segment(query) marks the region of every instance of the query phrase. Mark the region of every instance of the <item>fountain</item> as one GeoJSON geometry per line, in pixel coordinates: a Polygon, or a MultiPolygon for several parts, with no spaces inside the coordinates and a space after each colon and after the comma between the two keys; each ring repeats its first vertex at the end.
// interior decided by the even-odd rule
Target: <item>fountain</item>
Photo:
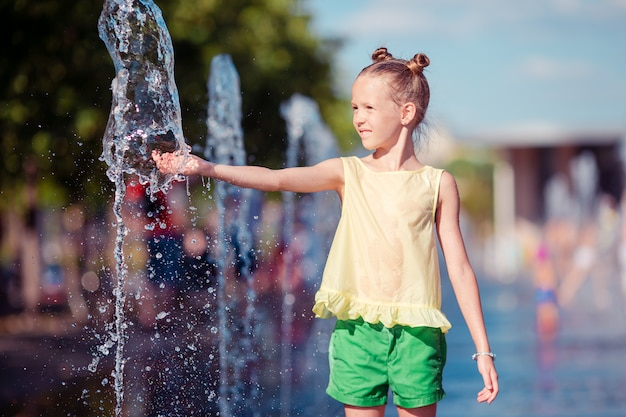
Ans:
{"type": "MultiPolygon", "coordinates": [[[[224,182],[216,182],[215,193],[218,216],[218,291],[220,342],[220,411],[223,416],[241,415],[243,411],[256,416],[260,410],[256,403],[262,394],[256,374],[257,346],[253,343],[256,330],[253,318],[256,296],[252,286],[254,253],[252,244],[251,203],[254,199],[253,190],[236,187],[224,182]],[[241,310],[236,304],[241,301],[227,293],[227,279],[243,278],[246,283],[244,314],[238,325],[238,317],[233,313],[241,310]],[[242,328],[244,333],[233,337],[230,328],[242,328]],[[250,371],[247,390],[243,370],[250,371]]],[[[307,261],[307,286],[312,287],[311,281],[319,280],[339,212],[326,193],[318,193],[296,200],[296,194],[285,192],[283,196],[283,214],[281,240],[285,245],[283,253],[283,276],[279,277],[282,285],[280,372],[280,412],[283,417],[291,415],[293,374],[292,339],[295,295],[291,279],[294,268],[303,268],[294,264],[294,252],[302,249],[290,247],[295,234],[295,222],[301,223],[310,236],[317,236],[317,241],[309,243],[307,252],[297,257],[307,261]],[[296,219],[297,212],[304,213],[296,219]]],[[[246,161],[241,124],[241,95],[238,75],[230,57],[226,55],[218,55],[213,59],[208,83],[209,105],[207,122],[208,134],[204,155],[207,159],[224,164],[244,165],[246,161]]],[[[280,108],[287,125],[288,146],[286,166],[296,166],[301,155],[305,164],[313,164],[338,154],[335,138],[322,121],[316,104],[312,99],[296,94],[280,108]]],[[[330,331],[317,329],[315,338],[330,331]]]]}
{"type": "Polygon", "coordinates": [[[577,312],[586,310],[607,311],[623,302],[616,296],[619,292],[614,289],[618,286],[615,277],[620,275],[619,253],[622,236],[621,224],[623,216],[619,201],[613,196],[603,191],[600,186],[600,168],[597,164],[595,155],[587,150],[574,157],[569,164],[570,183],[564,174],[556,175],[548,181],[544,190],[546,221],[543,227],[544,255],[548,254],[554,272],[549,284],[550,290],[554,291],[562,315],[566,316],[574,305],[577,312]]]}
{"type": "MultiPolygon", "coordinates": [[[[137,177],[153,202],[156,192],[169,192],[178,176],[161,174],[155,167],[150,157],[152,150],[189,152],[182,134],[180,105],[173,75],[173,48],[160,9],[150,0],[106,0],[99,22],[99,32],[115,64],[116,76],[112,83],[112,108],[103,141],[103,159],[109,166],[107,174],[116,187],[113,209],[117,234],[115,242],[116,279],[113,291],[115,298],[114,322],[106,326],[107,335],[101,339],[89,370],[95,372],[99,362],[115,348],[115,368],[112,373],[116,399],[115,416],[123,413],[125,366],[129,360],[124,351],[129,323],[125,320],[127,260],[124,254],[124,239],[130,233],[122,218],[122,204],[126,191],[125,179],[129,176],[137,177]]],[[[262,392],[257,373],[258,347],[255,342],[256,296],[253,285],[256,255],[252,232],[259,208],[258,193],[217,181],[213,191],[218,217],[216,249],[217,286],[208,290],[217,293],[217,316],[208,318],[219,323],[199,328],[195,319],[180,320],[186,324],[185,335],[162,335],[156,327],[151,339],[155,344],[147,354],[150,361],[172,353],[182,367],[201,368],[207,366],[198,355],[202,339],[218,334],[219,353],[219,397],[209,384],[197,381],[204,393],[194,394],[194,401],[212,402],[217,398],[220,416],[261,415],[262,392]],[[192,341],[181,344],[187,333],[192,334],[192,341]]],[[[301,301],[312,306],[312,286],[319,280],[339,211],[334,200],[325,193],[303,196],[284,192],[284,214],[280,239],[284,244],[285,276],[280,277],[282,285],[280,371],[281,378],[279,407],[283,416],[291,415],[293,374],[295,367],[303,367],[300,361],[294,364],[292,338],[295,295],[290,273],[297,267],[306,272],[305,283],[310,298],[301,301]],[[305,249],[293,243],[300,226],[309,240],[305,249]],[[295,265],[293,256],[297,250],[299,260],[308,266],[295,265]]],[[[208,83],[209,97],[205,158],[223,164],[244,165],[246,160],[241,123],[241,95],[238,75],[229,55],[218,55],[213,59],[208,83]]],[[[321,120],[317,106],[311,98],[295,95],[280,108],[288,130],[287,165],[313,164],[338,154],[335,139],[321,120]]],[[[325,356],[315,358],[317,351],[324,353],[330,331],[325,321],[310,332],[306,355],[326,363],[325,356]]],[[[158,401],[169,401],[170,411],[157,410],[158,415],[177,415],[183,409],[188,413],[195,414],[185,393],[175,394],[171,400],[163,399],[160,392],[158,401]]],[[[158,370],[159,378],[170,378],[166,385],[181,386],[180,373],[166,365],[164,371],[158,370]]],[[[154,367],[139,360],[128,373],[136,379],[144,373],[155,373],[154,367]]],[[[173,311],[162,310],[156,316],[157,321],[171,323],[173,311]]],[[[273,411],[278,407],[272,400],[266,399],[273,411]]],[[[303,366],[317,369],[320,364],[307,363],[303,366]]],[[[214,358],[209,353],[207,362],[214,358]]],[[[132,398],[142,403],[143,398],[132,398]]]]}
{"type": "MultiPolygon", "coordinates": [[[[220,366],[220,415],[224,416],[241,415],[241,410],[253,410],[259,389],[255,374],[255,359],[253,314],[256,295],[252,286],[254,253],[250,228],[250,206],[253,190],[240,188],[221,181],[215,184],[216,205],[218,212],[218,283],[220,366]],[[242,279],[247,285],[243,317],[236,317],[239,310],[237,297],[231,297],[227,292],[227,281],[229,279],[242,279]],[[251,371],[249,390],[242,383],[243,370],[247,368],[251,371]],[[243,328],[243,334],[233,338],[230,329],[238,327],[243,328]]],[[[246,154],[243,144],[243,132],[241,126],[241,97],[238,74],[229,55],[218,55],[212,60],[210,77],[208,81],[209,99],[207,125],[208,133],[204,155],[207,159],[221,164],[242,165],[246,163],[246,154]]]]}
{"type": "MultiPolygon", "coordinates": [[[[290,417],[292,392],[291,385],[293,362],[291,347],[293,308],[295,302],[294,285],[291,281],[292,273],[295,267],[294,252],[290,246],[296,235],[295,225],[298,221],[305,230],[309,239],[316,238],[317,242],[309,243],[307,253],[301,254],[301,262],[308,259],[307,268],[299,267],[308,272],[308,276],[304,277],[305,287],[312,287],[311,282],[321,279],[321,273],[338,218],[339,210],[333,202],[334,197],[328,193],[315,193],[298,199],[294,193],[284,192],[283,197],[284,214],[282,240],[286,245],[284,257],[285,266],[282,281],[283,296],[282,313],[281,368],[281,417],[290,417]]],[[[312,99],[296,93],[286,102],[281,105],[281,115],[286,120],[288,144],[286,155],[286,166],[294,167],[300,164],[313,165],[327,159],[339,155],[336,140],[326,125],[322,122],[317,105],[312,99]]],[[[321,336],[328,333],[330,329],[320,329],[316,333],[316,340],[321,336]]],[[[318,346],[316,341],[311,341],[311,346],[318,346]]]]}
{"type": "Polygon", "coordinates": [[[587,221],[593,217],[595,209],[595,202],[597,195],[598,170],[594,156],[589,152],[585,152],[572,160],[570,166],[573,188],[576,198],[578,213],[576,213],[578,222],[582,222],[587,221]]]}
{"type": "Polygon", "coordinates": [[[110,165],[107,174],[112,181],[116,180],[120,173],[137,174],[141,183],[150,183],[152,192],[166,188],[172,180],[172,176],[162,174],[156,169],[151,157],[152,150],[169,151],[186,150],[182,132],[181,113],[177,89],[174,79],[174,64],[172,43],[160,10],[152,0],[106,0],[98,24],[100,34],[114,63],[116,75],[112,82],[112,108],[103,139],[103,159],[110,165]]]}
{"type": "Polygon", "coordinates": [[[124,390],[124,348],[126,337],[125,306],[126,302],[125,285],[127,270],[124,254],[124,238],[129,232],[122,219],[122,204],[125,194],[125,174],[137,175],[141,183],[149,183],[151,193],[164,189],[172,182],[174,176],[161,174],[152,162],[150,154],[154,150],[171,151],[186,150],[182,131],[180,106],[173,73],[173,50],[172,43],[160,10],[151,0],[106,0],[98,23],[99,33],[114,63],[116,75],[112,82],[112,108],[103,139],[103,151],[102,158],[108,165],[107,176],[116,186],[114,209],[117,231],[115,250],[116,270],[114,329],[109,329],[109,337],[98,348],[99,354],[88,368],[94,372],[100,357],[108,355],[110,349],[116,345],[115,368],[113,373],[116,398],[115,416],[121,416],[124,390]]]}

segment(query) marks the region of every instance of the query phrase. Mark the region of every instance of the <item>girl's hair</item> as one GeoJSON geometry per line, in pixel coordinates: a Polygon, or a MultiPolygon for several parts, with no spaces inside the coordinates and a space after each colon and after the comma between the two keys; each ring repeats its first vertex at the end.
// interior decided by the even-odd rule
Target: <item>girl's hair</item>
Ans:
{"type": "Polygon", "coordinates": [[[408,102],[414,103],[417,109],[416,116],[416,125],[419,125],[424,119],[429,102],[430,96],[429,86],[422,70],[430,64],[429,58],[423,53],[416,54],[411,60],[407,60],[395,58],[389,53],[385,47],[379,47],[372,55],[372,59],[374,63],[364,68],[358,75],[369,75],[384,76],[388,77],[391,97],[396,103],[401,104],[408,102]]]}

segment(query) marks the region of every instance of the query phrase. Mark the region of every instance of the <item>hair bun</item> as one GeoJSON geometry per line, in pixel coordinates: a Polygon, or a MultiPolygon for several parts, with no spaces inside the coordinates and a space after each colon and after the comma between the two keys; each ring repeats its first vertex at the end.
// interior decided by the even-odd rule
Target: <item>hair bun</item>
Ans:
{"type": "Polygon", "coordinates": [[[388,52],[387,48],[384,47],[380,47],[374,51],[371,57],[374,62],[379,62],[393,59],[393,58],[392,54],[388,52]]]}
{"type": "Polygon", "coordinates": [[[418,53],[411,60],[407,62],[407,67],[416,75],[421,74],[424,68],[430,64],[430,61],[426,54],[418,53]]]}

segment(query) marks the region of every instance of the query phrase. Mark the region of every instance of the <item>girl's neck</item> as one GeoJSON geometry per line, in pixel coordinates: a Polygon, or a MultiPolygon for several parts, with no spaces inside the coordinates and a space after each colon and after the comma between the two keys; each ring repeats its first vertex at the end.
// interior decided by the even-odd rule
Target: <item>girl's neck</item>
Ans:
{"type": "Polygon", "coordinates": [[[402,146],[395,146],[389,149],[377,148],[374,152],[364,159],[364,162],[374,170],[379,171],[407,171],[418,170],[424,166],[417,158],[414,151],[413,142],[409,140],[407,143],[402,146]]]}

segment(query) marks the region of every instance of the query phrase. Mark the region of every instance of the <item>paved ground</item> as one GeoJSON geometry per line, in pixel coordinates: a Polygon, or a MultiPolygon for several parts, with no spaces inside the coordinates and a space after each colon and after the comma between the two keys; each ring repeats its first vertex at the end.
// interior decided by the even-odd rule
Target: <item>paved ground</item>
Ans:
{"type": "MultiPolygon", "coordinates": [[[[534,326],[534,307],[531,287],[521,282],[505,285],[487,281],[482,284],[485,312],[500,375],[501,395],[491,406],[476,404],[474,399],[481,382],[470,357],[473,349],[448,287],[444,287],[446,311],[455,326],[448,336],[449,355],[444,384],[448,395],[440,404],[438,415],[448,417],[496,416],[501,417],[626,417],[626,323],[622,299],[616,296],[602,309],[597,309],[585,296],[584,286],[575,306],[563,311],[560,331],[553,343],[538,343],[534,326]]],[[[115,402],[112,386],[113,355],[103,357],[95,372],[88,370],[98,346],[102,346],[102,329],[72,327],[68,322],[41,318],[35,326],[14,322],[10,329],[4,324],[5,335],[0,336],[0,415],[25,417],[44,416],[112,416],[115,402]]],[[[210,325],[197,323],[191,328],[187,325],[187,331],[168,333],[167,329],[140,331],[131,327],[127,350],[128,357],[125,397],[128,416],[141,415],[215,415],[215,403],[206,399],[219,389],[212,380],[217,359],[203,342],[213,334],[210,325]]],[[[299,369],[311,369],[288,391],[293,407],[291,415],[309,417],[341,415],[341,406],[324,395],[327,371],[324,352],[316,353],[311,361],[310,350],[294,356],[294,366],[299,369]]],[[[258,409],[262,416],[287,416],[286,410],[281,410],[278,363],[265,357],[260,379],[262,388],[258,409]]],[[[323,352],[326,343],[327,324],[321,323],[312,329],[323,352]]],[[[387,416],[396,416],[395,410],[390,406],[387,416]]],[[[265,338],[272,338],[264,328],[265,338]]]]}

